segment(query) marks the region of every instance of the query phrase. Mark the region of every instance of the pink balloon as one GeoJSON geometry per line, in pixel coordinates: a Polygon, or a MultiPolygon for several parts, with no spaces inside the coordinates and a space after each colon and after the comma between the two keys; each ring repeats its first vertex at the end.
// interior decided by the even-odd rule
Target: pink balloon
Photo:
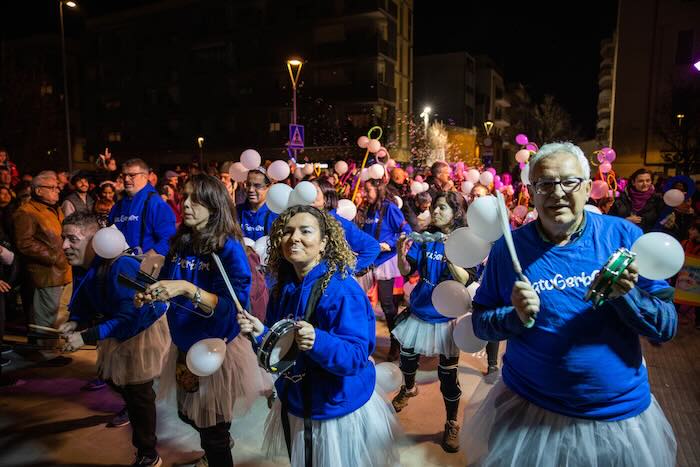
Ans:
{"type": "Polygon", "coordinates": [[[370,139],[367,147],[371,153],[377,153],[381,148],[381,143],[376,139],[370,139]]]}
{"type": "Polygon", "coordinates": [[[494,183],[494,188],[498,190],[499,190],[504,186],[502,182],[499,180],[495,180],[494,183]]]}
{"type": "Polygon", "coordinates": [[[358,146],[361,148],[367,148],[368,145],[370,140],[369,139],[367,136],[360,136],[357,141],[358,146]]]}
{"type": "Polygon", "coordinates": [[[405,170],[408,175],[411,176],[414,172],[414,168],[412,165],[408,165],[405,170]]]}
{"type": "Polygon", "coordinates": [[[510,173],[506,172],[504,173],[503,173],[501,178],[504,184],[507,185],[511,185],[512,183],[512,176],[510,173]]]}
{"type": "Polygon", "coordinates": [[[530,157],[530,151],[526,149],[522,149],[518,151],[517,151],[515,155],[515,160],[520,163],[527,163],[530,157]]]}
{"type": "Polygon", "coordinates": [[[517,134],[515,138],[516,143],[520,145],[524,145],[528,144],[529,141],[527,136],[524,134],[517,134]]]}
{"type": "Polygon", "coordinates": [[[607,152],[607,161],[611,163],[616,159],[616,153],[613,148],[609,148],[609,149],[607,152]]]}
{"type": "Polygon", "coordinates": [[[528,143],[525,147],[528,151],[535,152],[537,152],[539,149],[536,143],[528,143]]]}
{"type": "Polygon", "coordinates": [[[423,177],[419,175],[418,175],[413,179],[418,182],[423,182],[423,177]]]}
{"type": "Polygon", "coordinates": [[[606,182],[601,180],[597,180],[593,182],[590,194],[590,197],[595,200],[598,200],[606,196],[608,192],[608,186],[606,182]]]}
{"type": "Polygon", "coordinates": [[[519,164],[519,168],[522,170],[526,167],[526,163],[520,162],[519,164]]]}
{"type": "Polygon", "coordinates": [[[513,216],[520,219],[524,219],[525,217],[528,213],[528,209],[526,206],[522,205],[517,205],[513,210],[513,216]]]}
{"type": "Polygon", "coordinates": [[[491,167],[487,168],[486,170],[489,172],[494,176],[498,173],[497,172],[495,168],[491,167]]]}
{"type": "Polygon", "coordinates": [[[610,162],[606,161],[600,164],[600,171],[605,174],[609,173],[612,169],[610,162]]]}
{"type": "Polygon", "coordinates": [[[628,182],[627,179],[621,179],[617,182],[618,188],[621,192],[622,190],[623,192],[626,187],[628,182]]]}
{"type": "Polygon", "coordinates": [[[502,181],[501,178],[501,176],[499,175],[495,175],[494,177],[494,181],[502,181]]]}
{"type": "Polygon", "coordinates": [[[456,163],[456,170],[459,171],[463,171],[464,169],[464,162],[461,161],[456,163]]]}

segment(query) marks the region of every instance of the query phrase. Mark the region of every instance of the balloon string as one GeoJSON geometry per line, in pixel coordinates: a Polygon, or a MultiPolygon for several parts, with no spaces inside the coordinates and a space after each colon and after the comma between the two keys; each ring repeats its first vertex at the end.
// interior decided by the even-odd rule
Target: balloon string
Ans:
{"type": "Polygon", "coordinates": [[[354,202],[360,185],[361,179],[362,170],[364,169],[368,158],[369,152],[369,147],[367,147],[365,155],[363,161],[357,175],[357,179],[351,200],[353,202],[354,202]]]}

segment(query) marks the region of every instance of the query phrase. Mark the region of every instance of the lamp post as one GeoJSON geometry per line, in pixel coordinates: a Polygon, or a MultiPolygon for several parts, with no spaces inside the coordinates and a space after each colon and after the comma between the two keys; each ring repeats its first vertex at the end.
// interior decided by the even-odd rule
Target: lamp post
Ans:
{"type": "Polygon", "coordinates": [[[424,128],[424,133],[426,138],[427,138],[429,119],[430,114],[432,111],[431,107],[428,106],[424,107],[423,112],[419,116],[423,118],[424,128]]]}
{"type": "Polygon", "coordinates": [[[72,156],[71,133],[70,126],[69,103],[69,97],[67,80],[67,73],[65,39],[63,9],[64,4],[70,8],[76,8],[77,4],[73,1],[59,0],[59,10],[61,34],[62,62],[64,89],[64,104],[65,110],[66,132],[68,167],[68,173],[72,172],[72,156]]]}
{"type": "Polygon", "coordinates": [[[297,85],[303,63],[300,59],[289,59],[286,63],[292,85],[293,94],[292,96],[293,100],[292,121],[293,125],[297,123],[297,107],[296,103],[297,85]]]}
{"type": "Polygon", "coordinates": [[[204,160],[203,153],[204,137],[202,136],[198,136],[197,138],[197,142],[199,149],[199,160],[200,170],[202,170],[202,173],[207,173],[204,169],[204,160]]]}

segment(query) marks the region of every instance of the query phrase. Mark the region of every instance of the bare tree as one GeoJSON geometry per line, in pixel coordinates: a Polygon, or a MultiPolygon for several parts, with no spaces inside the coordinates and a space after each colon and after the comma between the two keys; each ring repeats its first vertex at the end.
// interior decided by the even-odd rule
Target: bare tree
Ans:
{"type": "Polygon", "coordinates": [[[676,167],[679,173],[686,174],[696,173],[700,171],[700,85],[687,84],[675,87],[670,97],[665,100],[666,104],[661,106],[654,119],[654,129],[665,145],[661,155],[667,164],[676,167]]]}

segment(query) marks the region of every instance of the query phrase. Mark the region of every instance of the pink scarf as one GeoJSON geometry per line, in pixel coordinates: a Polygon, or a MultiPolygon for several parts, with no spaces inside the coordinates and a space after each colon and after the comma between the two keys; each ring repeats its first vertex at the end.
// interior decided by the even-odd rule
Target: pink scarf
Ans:
{"type": "Polygon", "coordinates": [[[653,185],[646,191],[644,192],[637,191],[634,187],[630,185],[627,191],[630,198],[633,212],[638,212],[645,206],[647,202],[655,193],[655,189],[653,185]]]}

